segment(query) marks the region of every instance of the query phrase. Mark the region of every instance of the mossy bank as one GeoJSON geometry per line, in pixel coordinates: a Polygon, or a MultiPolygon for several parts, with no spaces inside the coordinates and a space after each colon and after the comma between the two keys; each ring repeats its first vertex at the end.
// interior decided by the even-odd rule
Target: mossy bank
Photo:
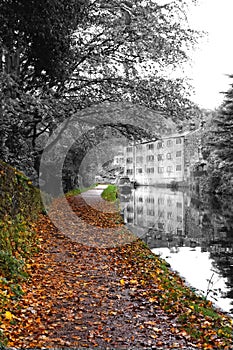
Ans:
{"type": "Polygon", "coordinates": [[[31,181],[23,174],[0,160],[0,344],[4,344],[4,320],[10,318],[11,314],[7,307],[9,302],[20,297],[23,292],[21,288],[22,281],[27,278],[27,265],[32,255],[37,248],[37,241],[34,224],[39,215],[42,211],[43,207],[41,202],[40,191],[32,185],[31,181]]]}

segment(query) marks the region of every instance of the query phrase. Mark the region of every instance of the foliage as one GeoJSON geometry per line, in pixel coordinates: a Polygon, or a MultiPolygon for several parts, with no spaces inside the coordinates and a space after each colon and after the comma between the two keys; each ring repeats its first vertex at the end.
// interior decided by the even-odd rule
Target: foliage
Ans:
{"type": "Polygon", "coordinates": [[[117,195],[118,191],[117,186],[113,185],[108,185],[108,187],[102,192],[101,197],[106,200],[111,202],[115,202],[117,199],[117,195]]]}
{"type": "Polygon", "coordinates": [[[1,21],[2,25],[0,31],[1,44],[4,56],[3,65],[6,72],[18,76],[20,82],[26,91],[34,88],[58,85],[62,83],[69,73],[69,66],[72,55],[71,45],[72,41],[71,35],[82,18],[82,13],[84,9],[83,2],[78,0],[72,0],[68,2],[64,0],[57,0],[52,2],[47,0],[38,1],[28,0],[19,0],[17,1],[2,1],[0,5],[1,21]]]}
{"type": "MultiPolygon", "coordinates": [[[[0,193],[1,191],[0,210],[0,304],[1,308],[0,315],[0,328],[2,333],[3,328],[2,321],[7,310],[7,303],[20,297],[22,293],[21,283],[27,276],[27,266],[28,262],[37,249],[37,241],[35,233],[35,227],[33,223],[37,218],[42,209],[40,194],[38,189],[33,188],[31,181],[22,173],[0,161],[0,193]]],[[[1,332],[0,337],[0,343],[4,340],[4,336],[1,332]]]]}
{"type": "Polygon", "coordinates": [[[35,227],[33,223],[26,221],[24,217],[18,214],[13,220],[10,216],[5,216],[4,220],[0,220],[0,310],[0,327],[1,331],[0,336],[0,345],[4,343],[6,339],[4,333],[4,320],[7,319],[11,322],[11,313],[9,310],[9,304],[13,301],[19,300],[23,293],[22,285],[29,276],[28,273],[28,267],[32,257],[38,249],[38,242],[35,231],[35,227]]]}
{"type": "Polygon", "coordinates": [[[215,115],[213,119],[213,124],[210,136],[208,141],[208,145],[211,151],[209,158],[210,167],[211,171],[211,188],[214,193],[230,195],[233,193],[233,157],[232,153],[233,145],[232,135],[233,129],[233,83],[229,90],[225,94],[225,98],[223,103],[215,115]]]}
{"type": "Polygon", "coordinates": [[[14,279],[16,282],[19,277],[25,277],[24,273],[25,261],[30,255],[33,251],[36,244],[35,238],[35,234],[33,231],[33,225],[26,222],[22,216],[18,215],[15,219],[11,219],[9,216],[4,217],[4,221],[0,221],[1,234],[0,235],[0,268],[2,276],[3,277],[9,280],[14,279]]]}
{"type": "Polygon", "coordinates": [[[218,112],[217,116],[214,118],[213,123],[214,121],[213,139],[211,144],[213,145],[217,155],[222,162],[227,162],[229,165],[233,163],[233,157],[232,153],[233,143],[232,137],[233,127],[233,83],[230,89],[225,95],[225,98],[223,104],[218,112]]]}
{"type": "Polygon", "coordinates": [[[1,145],[0,152],[0,158],[20,170],[24,172],[34,181],[38,177],[39,165],[39,157],[48,137],[52,132],[56,125],[69,115],[72,108],[69,104],[62,99],[58,100],[54,98],[54,94],[51,94],[39,97],[24,91],[19,80],[4,72],[1,74],[2,102],[2,114],[0,120],[0,125],[2,136],[0,141],[1,145]]]}
{"type": "Polygon", "coordinates": [[[33,187],[31,180],[29,179],[22,173],[3,162],[0,161],[0,191],[1,195],[0,218],[2,220],[4,220],[5,216],[8,215],[13,219],[17,217],[17,215],[23,216],[26,221],[29,217],[31,219],[36,219],[38,212],[42,211],[42,206],[40,194],[39,190],[33,187]],[[30,203],[30,206],[27,204],[30,203]]]}
{"type": "MultiPolygon", "coordinates": [[[[187,59],[188,48],[197,42],[197,34],[187,26],[185,15],[185,4],[178,0],[162,5],[152,1],[118,1],[112,0],[107,3],[103,0],[91,1],[73,0],[68,2],[64,0],[56,0],[52,2],[45,0],[39,2],[22,0],[17,1],[3,1],[0,6],[1,21],[0,37],[3,55],[1,78],[3,82],[1,87],[2,105],[0,112],[0,127],[4,132],[0,147],[2,159],[11,163],[24,171],[34,180],[38,176],[40,156],[48,138],[59,123],[78,113],[89,106],[97,106],[105,101],[112,102],[127,101],[134,105],[144,105],[151,109],[161,111],[174,120],[189,117],[196,108],[188,99],[184,81],[167,78],[164,73],[167,67],[172,67],[187,59]]],[[[130,136],[130,129],[119,128],[130,136]]]]}
{"type": "Polygon", "coordinates": [[[105,101],[118,101],[127,100],[133,103],[143,104],[151,108],[165,110],[167,114],[173,113],[174,118],[179,118],[179,113],[185,113],[184,109],[191,107],[190,103],[184,96],[184,81],[168,79],[163,75],[162,70],[169,65],[173,66],[187,59],[187,48],[194,44],[197,38],[197,33],[190,29],[185,22],[185,14],[184,7],[177,1],[164,5],[149,1],[123,1],[119,3],[113,0],[106,3],[102,0],[98,0],[89,5],[85,26],[80,24],[74,35],[75,44],[74,49],[76,55],[72,75],[66,90],[78,97],[82,108],[105,101]]]}
{"type": "Polygon", "coordinates": [[[203,179],[204,180],[204,184],[202,185],[203,191],[217,195],[231,196],[233,193],[233,188],[232,171],[230,167],[229,169],[226,162],[226,166],[222,167],[220,164],[219,160],[216,156],[214,164],[211,161],[211,157],[210,159],[208,167],[208,176],[203,179]]]}

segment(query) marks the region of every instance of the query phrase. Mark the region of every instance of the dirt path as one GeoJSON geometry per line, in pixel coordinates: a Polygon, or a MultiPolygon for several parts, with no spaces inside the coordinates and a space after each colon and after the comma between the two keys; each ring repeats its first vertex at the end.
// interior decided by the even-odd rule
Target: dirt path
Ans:
{"type": "MultiPolygon", "coordinates": [[[[98,246],[84,245],[74,239],[73,235],[65,235],[57,230],[47,217],[41,217],[37,228],[41,249],[31,262],[30,270],[31,278],[24,286],[25,294],[20,302],[15,302],[12,306],[13,321],[5,332],[10,340],[8,345],[17,348],[57,348],[66,347],[70,348],[133,349],[147,349],[202,348],[202,344],[197,340],[193,342],[187,332],[180,329],[177,323],[177,315],[173,312],[165,312],[159,304],[157,296],[163,292],[150,271],[152,264],[149,260],[148,250],[141,247],[136,240],[130,244],[122,245],[117,248],[113,247],[102,248],[98,246]],[[143,259],[138,266],[137,256],[143,259]],[[134,259],[129,255],[133,252],[134,259]]],[[[84,222],[88,216],[88,224],[110,227],[119,229],[122,225],[116,222],[119,213],[98,212],[95,206],[100,207],[107,204],[88,193],[89,206],[81,196],[68,200],[84,222]],[[93,196],[93,205],[90,207],[90,203],[93,196]]],[[[60,209],[64,206],[60,202],[60,209]]],[[[82,233],[77,232],[77,237],[82,233]]],[[[108,241],[105,236],[104,242],[108,241]]],[[[108,239],[113,240],[110,235],[108,239]]]]}

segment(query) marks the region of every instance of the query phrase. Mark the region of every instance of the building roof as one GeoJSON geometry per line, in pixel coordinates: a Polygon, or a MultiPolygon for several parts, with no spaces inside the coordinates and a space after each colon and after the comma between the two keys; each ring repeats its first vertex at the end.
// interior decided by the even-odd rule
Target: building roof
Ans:
{"type": "Polygon", "coordinates": [[[200,132],[201,128],[197,128],[199,129],[192,130],[188,130],[183,132],[167,135],[165,135],[159,139],[153,140],[147,140],[140,142],[136,143],[135,141],[135,144],[132,142],[131,146],[136,145],[144,144],[148,143],[152,143],[158,141],[162,141],[160,140],[175,138],[181,137],[185,137],[189,135],[193,134],[197,132],[200,132]]]}

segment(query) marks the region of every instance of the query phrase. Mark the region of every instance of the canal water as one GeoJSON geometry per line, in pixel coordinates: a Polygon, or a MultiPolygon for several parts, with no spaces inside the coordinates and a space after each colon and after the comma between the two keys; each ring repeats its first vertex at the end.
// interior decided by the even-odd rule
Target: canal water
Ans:
{"type": "Polygon", "coordinates": [[[201,200],[195,193],[180,191],[175,191],[165,188],[158,188],[150,186],[141,186],[129,193],[121,195],[121,206],[125,222],[129,229],[145,241],[154,253],[158,254],[170,264],[173,270],[177,271],[197,292],[211,300],[216,306],[233,315],[233,203],[228,199],[224,200],[215,198],[207,197],[201,200]]]}

